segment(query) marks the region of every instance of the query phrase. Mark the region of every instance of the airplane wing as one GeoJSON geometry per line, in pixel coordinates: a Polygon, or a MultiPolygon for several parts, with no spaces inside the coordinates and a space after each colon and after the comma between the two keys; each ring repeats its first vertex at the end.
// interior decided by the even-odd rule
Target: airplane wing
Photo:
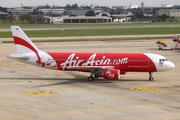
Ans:
{"type": "Polygon", "coordinates": [[[69,69],[76,70],[74,69],[79,70],[77,69],[86,70],[92,71],[95,70],[100,70],[98,69],[103,70],[114,69],[114,66],[71,66],[66,68],[69,69]]]}

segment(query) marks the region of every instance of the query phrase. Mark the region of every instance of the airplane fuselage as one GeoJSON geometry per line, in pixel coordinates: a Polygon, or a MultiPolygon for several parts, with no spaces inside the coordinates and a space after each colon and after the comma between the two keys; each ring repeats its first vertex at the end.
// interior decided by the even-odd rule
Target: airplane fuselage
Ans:
{"type": "Polygon", "coordinates": [[[76,70],[85,72],[90,70],[86,70],[80,67],[95,66],[113,66],[114,69],[118,69],[121,70],[121,73],[126,72],[151,72],[164,71],[171,68],[171,64],[167,61],[159,61],[165,57],[159,55],[148,53],[84,53],[58,52],[41,52],[37,53],[26,53],[21,55],[25,56],[29,56],[29,59],[25,60],[22,61],[31,64],[41,66],[47,68],[59,70],[76,70]]]}

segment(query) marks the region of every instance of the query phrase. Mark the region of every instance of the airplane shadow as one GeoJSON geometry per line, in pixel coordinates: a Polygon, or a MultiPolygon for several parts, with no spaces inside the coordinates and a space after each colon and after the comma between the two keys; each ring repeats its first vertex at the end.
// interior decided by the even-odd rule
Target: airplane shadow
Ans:
{"type": "Polygon", "coordinates": [[[72,84],[80,83],[87,84],[109,84],[113,83],[126,82],[137,82],[137,83],[141,81],[142,82],[149,82],[149,80],[139,79],[126,79],[122,78],[119,80],[108,80],[101,78],[95,79],[94,81],[90,82],[87,80],[87,76],[80,74],[72,73],[73,72],[69,73],[65,73],[68,74],[73,77],[70,78],[56,77],[51,78],[53,77],[45,78],[0,78],[0,79],[11,80],[23,80],[23,81],[25,80],[29,82],[37,81],[54,81],[54,83],[47,84],[46,82],[44,84],[43,82],[39,85],[34,86],[34,87],[38,87],[55,86],[61,85],[72,84]]]}
{"type": "Polygon", "coordinates": [[[75,78],[0,78],[0,79],[11,80],[9,81],[14,80],[24,80],[22,81],[27,80],[28,82],[39,81],[51,81],[51,80],[55,82],[53,83],[48,84],[45,82],[44,84],[43,82],[39,85],[33,86],[35,87],[39,87],[54,86],[70,84],[75,84],[79,83],[95,85],[102,84],[109,84],[122,82],[123,83],[131,82],[129,83],[136,82],[134,83],[143,82],[151,82],[148,80],[131,79],[133,80],[129,79],[125,79],[115,80],[107,80],[102,78],[96,79],[95,80],[91,82],[87,81],[88,80],[84,77],[77,77],[75,78]]]}

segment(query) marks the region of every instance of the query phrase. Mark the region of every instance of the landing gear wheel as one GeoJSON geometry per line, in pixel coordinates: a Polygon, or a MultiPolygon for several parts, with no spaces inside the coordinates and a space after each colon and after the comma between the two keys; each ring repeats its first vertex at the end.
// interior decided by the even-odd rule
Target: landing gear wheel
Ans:
{"type": "Polygon", "coordinates": [[[91,77],[88,77],[88,81],[90,81],[90,82],[94,81],[94,77],[93,76],[89,76],[91,77]]]}
{"type": "Polygon", "coordinates": [[[149,72],[149,80],[152,81],[155,79],[152,77],[152,72],[149,72]]]}
{"type": "Polygon", "coordinates": [[[150,77],[149,80],[152,81],[155,79],[152,77],[150,77]]]}

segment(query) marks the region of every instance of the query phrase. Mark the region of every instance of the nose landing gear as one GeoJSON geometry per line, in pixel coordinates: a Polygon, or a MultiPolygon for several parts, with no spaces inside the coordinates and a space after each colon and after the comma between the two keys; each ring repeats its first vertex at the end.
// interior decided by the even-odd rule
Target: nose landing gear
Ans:
{"type": "Polygon", "coordinates": [[[152,77],[152,72],[149,72],[149,80],[152,81],[155,79],[152,77]]]}

